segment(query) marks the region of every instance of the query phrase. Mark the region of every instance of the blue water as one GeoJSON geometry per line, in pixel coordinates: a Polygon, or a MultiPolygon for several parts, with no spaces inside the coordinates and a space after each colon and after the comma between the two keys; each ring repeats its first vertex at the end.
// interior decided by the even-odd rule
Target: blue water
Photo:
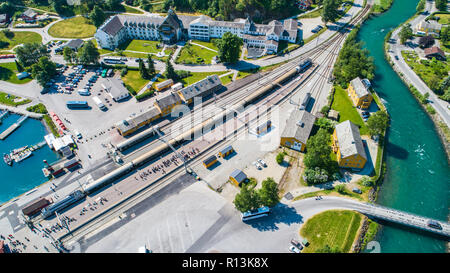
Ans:
{"type": "MultiPolygon", "coordinates": [[[[28,145],[36,144],[44,140],[44,135],[47,134],[45,128],[39,120],[28,118],[23,124],[5,139],[0,141],[0,154],[1,158],[0,165],[0,204],[28,191],[41,184],[47,181],[47,178],[43,175],[42,170],[44,166],[43,161],[45,159],[50,163],[56,161],[58,157],[47,145],[33,152],[33,155],[19,163],[14,162],[12,167],[3,162],[3,154],[9,152],[13,149],[19,148],[28,145]]],[[[0,132],[6,130],[9,126],[17,121],[20,117],[19,115],[11,114],[4,119],[0,127],[0,132]]]]}
{"type": "MultiPolygon", "coordinates": [[[[374,87],[382,99],[386,101],[386,105],[391,118],[391,125],[388,132],[386,147],[386,162],[387,170],[383,184],[379,193],[377,203],[386,206],[442,220],[447,221],[450,197],[450,170],[444,148],[435,129],[432,121],[384,58],[383,43],[387,33],[414,15],[418,0],[395,0],[390,10],[363,23],[358,38],[365,42],[365,46],[374,58],[376,67],[374,87]]],[[[386,224],[374,239],[380,243],[381,252],[445,252],[446,244],[445,242],[428,235],[401,227],[393,227],[386,224]]]]}

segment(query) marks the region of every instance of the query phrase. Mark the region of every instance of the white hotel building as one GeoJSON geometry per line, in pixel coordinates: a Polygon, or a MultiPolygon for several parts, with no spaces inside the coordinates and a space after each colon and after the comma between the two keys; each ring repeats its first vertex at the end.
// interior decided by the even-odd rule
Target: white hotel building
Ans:
{"type": "Polygon", "coordinates": [[[258,48],[263,49],[265,53],[276,53],[278,48],[278,42],[282,40],[295,43],[297,39],[298,28],[297,21],[293,19],[288,19],[283,22],[275,20],[266,25],[262,24],[256,24],[249,19],[237,19],[234,21],[216,21],[204,15],[198,16],[188,16],[182,15],[178,16],[170,9],[168,15],[164,17],[154,14],[150,16],[139,16],[117,15],[110,18],[101,26],[97,30],[95,37],[99,45],[103,48],[114,49],[123,42],[129,39],[156,40],[162,39],[165,42],[169,43],[187,39],[194,39],[208,41],[212,38],[221,38],[225,32],[230,32],[243,39],[244,45],[248,48],[258,48]]]}

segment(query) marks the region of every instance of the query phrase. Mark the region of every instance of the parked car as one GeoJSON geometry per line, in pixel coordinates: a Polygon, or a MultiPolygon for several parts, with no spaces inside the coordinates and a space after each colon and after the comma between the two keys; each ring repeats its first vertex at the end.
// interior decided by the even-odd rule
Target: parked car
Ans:
{"type": "Polygon", "coordinates": [[[267,166],[266,162],[262,159],[258,159],[258,161],[262,166],[267,167],[267,166]]]}
{"type": "Polygon", "coordinates": [[[396,60],[399,60],[398,55],[396,55],[394,56],[396,60]]]}
{"type": "Polygon", "coordinates": [[[254,164],[252,165],[256,165],[254,166],[259,170],[263,169],[262,168],[262,166],[256,161],[252,163],[254,164]]]}
{"type": "Polygon", "coordinates": [[[291,239],[291,244],[301,250],[303,249],[303,245],[302,247],[301,243],[294,239],[291,239]]]}
{"type": "Polygon", "coordinates": [[[301,253],[300,249],[292,245],[289,247],[289,251],[293,253],[301,253]]]}

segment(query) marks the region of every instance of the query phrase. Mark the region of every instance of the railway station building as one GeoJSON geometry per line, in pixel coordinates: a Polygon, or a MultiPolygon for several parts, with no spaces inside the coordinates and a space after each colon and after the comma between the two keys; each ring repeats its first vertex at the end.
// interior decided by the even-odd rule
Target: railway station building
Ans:
{"type": "Polygon", "coordinates": [[[178,94],[183,101],[188,104],[192,103],[194,97],[205,97],[211,94],[220,90],[223,86],[221,81],[218,75],[214,74],[206,77],[206,78],[184,88],[178,91],[178,94]]]}
{"type": "Polygon", "coordinates": [[[362,109],[368,109],[373,99],[372,95],[370,93],[367,88],[359,77],[357,77],[351,81],[347,90],[352,101],[355,107],[362,109]]]}
{"type": "Polygon", "coordinates": [[[150,107],[150,108],[146,110],[140,114],[132,117],[129,117],[116,123],[114,126],[122,136],[126,136],[131,134],[136,131],[140,128],[146,125],[159,118],[161,115],[160,111],[155,107],[150,107]]]}
{"type": "Polygon", "coordinates": [[[310,134],[315,122],[316,118],[313,114],[303,110],[294,110],[286,122],[286,126],[281,135],[280,140],[280,145],[294,150],[304,152],[306,147],[307,140],[309,139],[310,134]]]}
{"type": "Polygon", "coordinates": [[[332,147],[333,151],[337,156],[338,166],[345,168],[360,169],[364,168],[367,160],[367,156],[364,147],[359,131],[358,127],[349,120],[347,120],[335,126],[335,130],[332,136],[332,147]]]}
{"type": "Polygon", "coordinates": [[[171,92],[167,94],[160,98],[155,100],[154,104],[156,108],[160,111],[161,115],[162,116],[169,115],[174,106],[181,104],[181,99],[177,93],[176,93],[171,92]]]}

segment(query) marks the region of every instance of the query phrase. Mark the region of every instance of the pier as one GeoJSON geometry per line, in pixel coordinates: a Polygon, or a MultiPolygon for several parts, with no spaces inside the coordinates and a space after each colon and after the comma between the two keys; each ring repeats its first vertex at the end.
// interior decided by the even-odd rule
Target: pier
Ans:
{"type": "Polygon", "coordinates": [[[2,111],[0,114],[0,123],[1,125],[3,118],[10,112],[8,110],[4,110],[6,111],[2,111]]]}
{"type": "Polygon", "coordinates": [[[23,117],[19,118],[17,122],[13,124],[3,132],[0,135],[0,140],[4,140],[7,137],[21,125],[28,117],[29,116],[21,116],[23,117]]]}
{"type": "Polygon", "coordinates": [[[24,109],[20,109],[16,107],[0,104],[0,110],[5,110],[14,113],[24,116],[27,116],[31,118],[37,119],[41,119],[44,115],[39,113],[30,112],[24,109]]]}

